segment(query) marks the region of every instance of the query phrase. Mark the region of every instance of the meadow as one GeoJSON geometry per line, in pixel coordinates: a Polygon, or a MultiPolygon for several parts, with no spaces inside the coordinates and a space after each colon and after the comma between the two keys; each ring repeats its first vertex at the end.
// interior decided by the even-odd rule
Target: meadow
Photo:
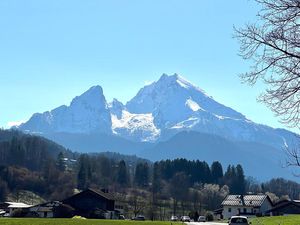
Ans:
{"type": "MultiPolygon", "coordinates": [[[[142,224],[147,225],[171,225],[171,221],[142,221],[112,220],[108,220],[78,219],[42,219],[22,218],[1,218],[0,220],[0,224],[3,225],[138,225],[142,224]]],[[[178,225],[183,223],[176,223],[172,222],[173,225],[178,225]]]]}
{"type": "Polygon", "coordinates": [[[251,220],[252,224],[253,225],[300,225],[300,216],[280,216],[276,217],[267,217],[255,218],[251,220]]]}

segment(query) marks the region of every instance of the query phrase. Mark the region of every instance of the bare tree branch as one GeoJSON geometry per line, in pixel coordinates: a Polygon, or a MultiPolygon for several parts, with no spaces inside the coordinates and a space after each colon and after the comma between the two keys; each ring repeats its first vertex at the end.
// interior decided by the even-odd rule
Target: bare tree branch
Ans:
{"type": "Polygon", "coordinates": [[[300,48],[300,0],[255,0],[263,7],[258,15],[258,21],[254,24],[248,24],[241,28],[235,28],[235,37],[240,41],[240,56],[247,60],[251,60],[253,63],[250,71],[241,75],[241,80],[253,86],[259,79],[267,85],[267,89],[260,95],[259,100],[267,105],[276,115],[280,117],[282,122],[292,127],[300,127],[300,48]]]}

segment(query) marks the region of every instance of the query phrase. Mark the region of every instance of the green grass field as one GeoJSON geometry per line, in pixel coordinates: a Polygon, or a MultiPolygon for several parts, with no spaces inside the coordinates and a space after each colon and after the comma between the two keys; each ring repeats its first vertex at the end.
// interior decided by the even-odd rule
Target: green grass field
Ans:
{"type": "Polygon", "coordinates": [[[277,217],[267,217],[255,218],[251,220],[252,224],[253,225],[300,225],[300,216],[281,216],[277,217]]]}
{"type": "MultiPolygon", "coordinates": [[[[38,219],[22,218],[18,219],[12,218],[1,218],[0,220],[0,224],[3,225],[142,225],[140,224],[149,225],[171,225],[171,222],[151,221],[132,221],[112,220],[94,220],[88,219],[90,220],[82,219],[38,219]]],[[[176,223],[172,222],[173,225],[177,224],[178,225],[183,224],[181,223],[176,223]]]]}

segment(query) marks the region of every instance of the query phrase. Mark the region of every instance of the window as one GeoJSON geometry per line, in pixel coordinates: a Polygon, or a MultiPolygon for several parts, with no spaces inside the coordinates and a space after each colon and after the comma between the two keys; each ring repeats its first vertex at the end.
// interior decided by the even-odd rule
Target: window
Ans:
{"type": "Polygon", "coordinates": [[[231,212],[231,208],[228,208],[228,212],[231,212]]]}
{"type": "Polygon", "coordinates": [[[248,224],[248,223],[247,219],[243,218],[232,218],[230,222],[233,223],[240,224],[238,223],[244,224],[248,224]]]}
{"type": "Polygon", "coordinates": [[[247,213],[247,209],[245,207],[243,210],[244,213],[247,213]]]}

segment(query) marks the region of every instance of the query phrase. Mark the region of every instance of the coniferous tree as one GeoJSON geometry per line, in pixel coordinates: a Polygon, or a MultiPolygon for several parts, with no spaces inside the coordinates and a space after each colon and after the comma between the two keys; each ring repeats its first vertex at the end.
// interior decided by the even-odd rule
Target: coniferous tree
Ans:
{"type": "Polygon", "coordinates": [[[118,165],[117,180],[117,181],[120,185],[124,186],[128,185],[129,181],[129,177],[125,161],[123,160],[121,160],[118,165]]]}
{"type": "Polygon", "coordinates": [[[213,162],[211,166],[211,170],[212,182],[216,184],[219,184],[223,176],[223,169],[221,163],[217,161],[216,161],[214,162],[213,162]]]}
{"type": "Polygon", "coordinates": [[[135,179],[134,177],[135,184],[136,184],[141,187],[145,187],[148,186],[149,180],[149,168],[148,163],[140,163],[138,164],[137,164],[135,172],[135,179]]]}
{"type": "Polygon", "coordinates": [[[60,171],[64,171],[66,167],[66,162],[65,164],[64,157],[65,159],[63,152],[60,152],[57,157],[57,161],[56,163],[57,167],[60,171]]]}
{"type": "Polygon", "coordinates": [[[236,176],[235,189],[237,194],[245,194],[246,183],[245,178],[244,172],[242,167],[239,163],[236,167],[236,176]]]}
{"type": "Polygon", "coordinates": [[[89,157],[89,156],[84,154],[80,156],[79,161],[79,168],[77,178],[77,185],[79,189],[85,189],[89,187],[89,182],[91,178],[92,174],[90,162],[89,157]]]}

